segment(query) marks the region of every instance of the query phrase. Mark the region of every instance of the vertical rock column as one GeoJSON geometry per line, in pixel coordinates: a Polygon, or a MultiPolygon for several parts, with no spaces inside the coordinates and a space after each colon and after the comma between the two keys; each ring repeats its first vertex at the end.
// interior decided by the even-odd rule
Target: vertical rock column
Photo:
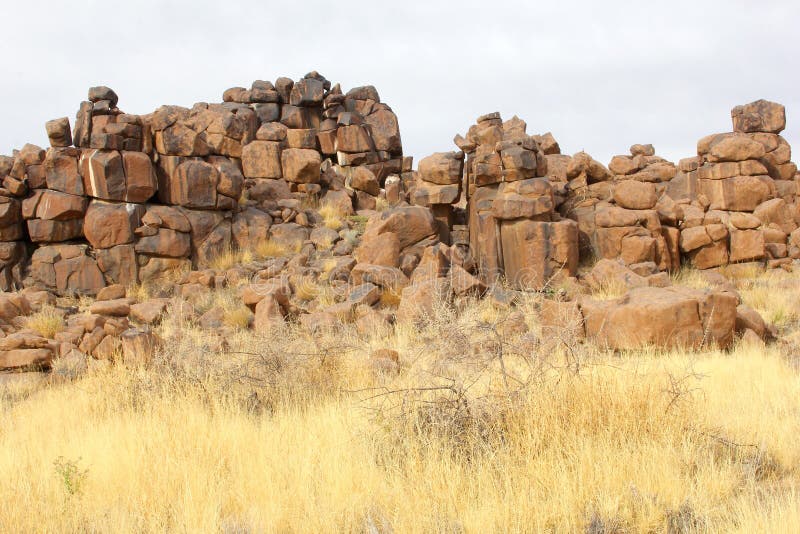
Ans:
{"type": "Polygon", "coordinates": [[[543,289],[557,276],[573,276],[577,268],[578,258],[578,226],[574,221],[561,218],[555,210],[553,188],[547,176],[547,160],[533,136],[527,135],[525,122],[515,117],[504,123],[498,113],[492,113],[478,118],[477,124],[471,127],[465,138],[458,135],[455,140],[457,145],[468,154],[466,178],[470,240],[470,248],[477,262],[480,275],[485,282],[493,282],[503,275],[512,287],[523,289],[543,289]]]}

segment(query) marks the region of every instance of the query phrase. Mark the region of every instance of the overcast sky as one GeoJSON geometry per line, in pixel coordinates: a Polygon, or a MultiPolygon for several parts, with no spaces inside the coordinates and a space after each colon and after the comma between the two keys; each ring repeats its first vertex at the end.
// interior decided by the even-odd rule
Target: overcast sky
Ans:
{"type": "Polygon", "coordinates": [[[225,88],[285,75],[295,79],[314,69],[346,89],[371,83],[398,115],[405,153],[419,159],[434,151],[453,150],[452,136],[465,131],[478,115],[499,110],[506,119],[515,114],[527,121],[529,134],[552,131],[565,154],[585,150],[604,163],[634,143],[654,143],[658,154],[673,160],[695,154],[696,140],[709,133],[731,130],[730,107],[761,98],[782,102],[787,108],[788,127],[784,134],[792,145],[800,141],[800,0],[746,2],[727,0],[607,2],[460,1],[386,2],[313,1],[138,1],[3,2],[2,79],[0,86],[0,154],[29,142],[47,146],[44,123],[53,117],[74,116],[90,85],[110,85],[120,95],[120,108],[129,113],[147,113],[162,105],[220,101],[225,88]]]}

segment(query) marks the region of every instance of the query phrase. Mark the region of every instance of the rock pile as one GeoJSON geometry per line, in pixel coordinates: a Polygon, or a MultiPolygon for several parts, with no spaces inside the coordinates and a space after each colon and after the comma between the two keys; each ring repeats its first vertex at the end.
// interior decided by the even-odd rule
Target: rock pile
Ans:
{"type": "MultiPolygon", "coordinates": [[[[526,133],[527,123],[516,117],[503,123],[499,113],[492,113],[479,117],[475,125],[471,126],[465,137],[457,136],[454,141],[466,155],[464,179],[466,191],[469,245],[482,280],[486,283],[493,283],[502,275],[512,287],[541,289],[556,276],[575,276],[578,262],[578,227],[574,221],[562,218],[556,210],[559,188],[554,188],[548,177],[548,157],[535,138],[526,133]]],[[[557,144],[548,147],[553,153],[558,150],[557,144]]]]}
{"type": "Polygon", "coordinates": [[[314,71],[295,83],[287,78],[254,82],[250,89],[232,88],[224,92],[222,104],[196,104],[191,108],[164,106],[149,115],[130,115],[119,110],[117,93],[106,87],[93,87],[80,107],[72,130],[67,117],[47,122],[46,129],[52,146],[46,151],[31,144],[0,161],[0,287],[5,290],[23,285],[47,288],[58,293],[94,293],[109,283],[128,285],[203,268],[225,251],[252,246],[269,238],[299,244],[308,240],[315,221],[299,208],[308,198],[334,203],[341,212],[375,208],[388,176],[410,170],[411,158],[403,158],[397,118],[372,86],[356,88],[346,93],[314,71]]]}
{"type": "Polygon", "coordinates": [[[283,78],[225,90],[222,103],[162,107],[144,116],[121,112],[115,92],[106,87],[92,87],[72,126],[66,117],[47,122],[48,150],[28,144],[0,162],[0,289],[21,291],[0,296],[0,370],[47,366],[54,357],[79,353],[103,360],[151,352],[157,341],[149,330],[168,308],[225,337],[229,310],[202,304],[211,291],[232,291],[244,309],[239,324],[265,333],[293,321],[313,331],[353,322],[363,332],[400,321],[418,321],[435,312],[439,305],[489,293],[501,306],[512,307],[514,290],[534,290],[580,297],[569,302],[543,301],[542,325],[574,325],[574,334],[615,350],[644,345],[696,347],[710,343],[728,347],[735,332],[766,339],[770,329],[727,288],[700,291],[672,286],[669,274],[686,262],[703,269],[750,261],[788,269],[800,255],[797,172],[788,143],[778,134],[786,127],[783,106],[762,100],[732,110],[734,131],[702,138],[696,155],[675,165],[655,155],[653,145],[635,145],[605,166],[584,152],[565,156],[552,134],[529,135],[525,121],[490,112],[453,140],[459,151],[436,153],[422,159],[414,172],[411,159],[403,155],[397,118],[371,85],[345,92],[314,71],[296,82],[283,78]],[[98,295],[86,314],[60,307],[64,328],[51,340],[24,328],[25,317],[59,295],[98,295]],[[126,296],[125,286],[158,280],[159,297],[140,302],[126,296]],[[595,300],[585,293],[621,290],[619,299],[595,300]],[[223,258],[262,247],[274,249],[231,262],[223,258]],[[595,259],[592,270],[578,267],[595,259]]]}
{"type": "Polygon", "coordinates": [[[600,259],[620,259],[625,265],[653,267],[662,271],[676,269],[681,264],[677,248],[678,236],[674,211],[664,197],[665,183],[674,177],[676,170],[673,164],[657,156],[652,145],[635,145],[630,148],[630,155],[614,156],[607,169],[584,153],[577,154],[570,163],[569,174],[572,179],[568,200],[564,209],[565,215],[575,218],[580,226],[584,243],[584,254],[591,254],[600,259]]]}
{"type": "Polygon", "coordinates": [[[690,263],[701,269],[742,262],[762,261],[773,267],[787,264],[800,257],[800,234],[797,230],[797,167],[791,160],[791,147],[779,134],[785,127],[785,111],[781,105],[762,100],[732,109],[734,132],[709,135],[698,141],[696,157],[684,159],[679,164],[680,171],[668,188],[668,194],[682,205],[680,249],[690,263]]]}

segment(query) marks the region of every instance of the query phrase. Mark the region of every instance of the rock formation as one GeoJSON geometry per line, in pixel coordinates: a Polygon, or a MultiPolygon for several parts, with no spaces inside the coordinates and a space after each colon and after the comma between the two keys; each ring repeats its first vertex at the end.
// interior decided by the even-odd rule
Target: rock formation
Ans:
{"type": "MultiPolygon", "coordinates": [[[[698,141],[697,155],[674,164],[655,155],[653,145],[635,145],[605,166],[584,152],[565,156],[552,134],[530,135],[524,120],[487,113],[454,141],[458,150],[422,157],[416,171],[403,153],[397,117],[370,85],[345,92],[314,71],[296,82],[284,77],[224,91],[223,102],[190,107],[164,106],[145,116],[121,112],[116,92],[106,87],[91,87],[72,124],[66,117],[46,123],[50,149],[27,145],[0,161],[0,289],[0,370],[46,367],[52,358],[77,352],[101,359],[152,353],[158,341],[148,328],[159,322],[174,297],[189,302],[214,289],[234,288],[252,316],[244,325],[266,333],[292,320],[313,332],[347,322],[367,331],[396,320],[418,322],[453,300],[490,294],[493,301],[512,307],[511,290],[554,295],[556,286],[575,284],[584,293],[616,287],[624,292],[619,298],[598,301],[584,294],[569,301],[543,300],[540,316],[544,327],[571,325],[573,335],[609,348],[729,346],[735,331],[766,339],[774,332],[727,287],[702,291],[673,286],[669,274],[687,263],[702,270],[745,261],[789,270],[800,255],[797,172],[788,143],[779,135],[786,125],[783,105],[759,101],[732,109],[733,132],[710,135],[698,141]],[[20,318],[64,295],[96,295],[87,315],[64,309],[64,329],[49,340],[20,327],[20,318]],[[159,297],[140,302],[126,296],[126,287],[155,280],[161,287],[159,297]],[[231,265],[220,261],[225,255],[270,246],[282,252],[231,265]],[[319,298],[321,285],[331,289],[334,298],[319,298]]],[[[224,332],[225,310],[215,307],[194,318],[201,327],[224,332]]]]}

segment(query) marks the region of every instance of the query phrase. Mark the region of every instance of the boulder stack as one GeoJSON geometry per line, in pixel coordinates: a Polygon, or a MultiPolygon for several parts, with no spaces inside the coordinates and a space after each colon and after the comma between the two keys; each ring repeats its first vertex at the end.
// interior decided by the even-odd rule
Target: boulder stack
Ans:
{"type": "Polygon", "coordinates": [[[556,210],[556,195],[548,176],[548,159],[535,138],[526,133],[527,123],[516,117],[503,123],[499,113],[491,113],[479,117],[476,124],[471,126],[465,137],[457,136],[455,142],[466,155],[464,184],[467,191],[469,243],[481,279],[487,283],[493,282],[503,275],[513,287],[539,289],[544,287],[557,275],[573,276],[578,264],[578,227],[574,221],[561,218],[556,210]]]}
{"type": "Polygon", "coordinates": [[[237,247],[252,247],[269,238],[303,244],[317,221],[300,207],[309,200],[335,203],[340,213],[351,214],[356,209],[374,209],[389,176],[411,170],[411,158],[403,158],[397,118],[371,85],[346,92],[314,71],[295,82],[287,78],[253,82],[250,89],[234,88],[224,91],[222,103],[199,103],[190,108],[164,105],[149,115],[131,115],[119,110],[117,93],[105,86],[89,88],[87,100],[81,103],[72,128],[67,117],[47,122],[48,151],[30,144],[0,160],[0,290],[32,285],[57,291],[93,294],[109,283],[130,284],[205,267],[217,256],[237,247]]]}
{"type": "Polygon", "coordinates": [[[681,251],[692,264],[699,268],[715,267],[731,263],[756,261],[778,266],[800,257],[797,204],[796,186],[797,166],[791,160],[791,147],[779,133],[785,128],[785,111],[782,105],[762,100],[732,109],[733,132],[708,135],[697,142],[697,156],[681,160],[678,173],[666,190],[674,200],[683,204],[680,245],[681,251]]]}

